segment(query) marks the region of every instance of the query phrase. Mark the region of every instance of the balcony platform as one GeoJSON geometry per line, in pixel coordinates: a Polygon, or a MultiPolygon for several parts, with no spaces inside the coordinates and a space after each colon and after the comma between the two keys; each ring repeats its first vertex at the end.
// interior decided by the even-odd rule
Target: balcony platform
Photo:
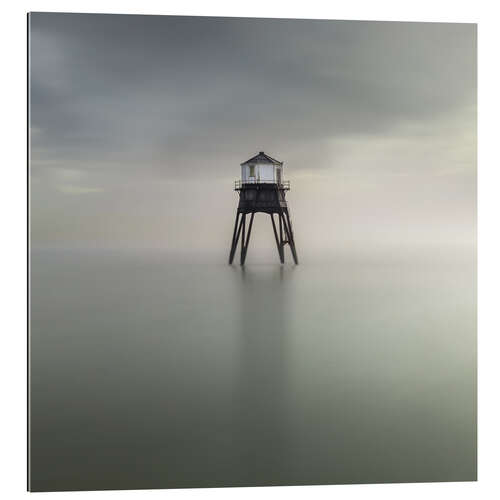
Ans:
{"type": "Polygon", "coordinates": [[[262,188],[265,189],[277,189],[281,190],[286,191],[290,190],[290,181],[282,181],[278,183],[274,181],[248,181],[236,180],[234,184],[234,191],[240,191],[247,188],[258,189],[262,188]]]}

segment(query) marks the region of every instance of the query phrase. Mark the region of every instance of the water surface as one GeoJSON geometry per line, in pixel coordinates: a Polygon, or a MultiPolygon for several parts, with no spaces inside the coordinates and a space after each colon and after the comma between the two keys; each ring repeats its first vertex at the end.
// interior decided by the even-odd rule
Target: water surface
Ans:
{"type": "Polygon", "coordinates": [[[476,476],[476,316],[474,260],[468,255],[431,254],[340,256],[330,261],[306,261],[297,266],[281,266],[272,260],[250,263],[243,269],[216,259],[155,252],[36,250],[32,252],[31,381],[31,488],[35,490],[148,488],[474,480],[476,476]]]}

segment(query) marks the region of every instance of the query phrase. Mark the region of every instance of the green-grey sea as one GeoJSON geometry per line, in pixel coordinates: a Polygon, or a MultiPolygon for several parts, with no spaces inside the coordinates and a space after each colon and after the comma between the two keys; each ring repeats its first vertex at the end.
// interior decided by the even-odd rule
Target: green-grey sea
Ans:
{"type": "Polygon", "coordinates": [[[337,483],[361,483],[474,480],[476,476],[476,261],[472,251],[390,252],[343,254],[280,266],[277,255],[259,259],[249,254],[246,267],[227,266],[226,255],[184,255],[158,251],[66,250],[33,250],[31,257],[31,443],[31,489],[38,491],[51,490],[202,487],[337,483]]]}

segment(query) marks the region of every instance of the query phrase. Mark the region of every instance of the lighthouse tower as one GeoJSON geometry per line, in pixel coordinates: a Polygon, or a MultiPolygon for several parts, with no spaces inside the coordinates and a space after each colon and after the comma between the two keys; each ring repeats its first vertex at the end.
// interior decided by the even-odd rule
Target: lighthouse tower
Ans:
{"type": "Polygon", "coordinates": [[[274,159],[261,151],[255,156],[241,164],[241,179],[235,182],[235,191],[239,192],[239,202],[237,210],[228,264],[232,264],[239,240],[241,236],[241,244],[240,265],[244,265],[251,233],[255,213],[261,212],[270,215],[278,252],[281,263],[285,261],[284,248],[288,244],[290,248],[294,262],[298,265],[298,260],[289,210],[284,193],[290,189],[290,182],[283,180],[283,163],[274,159]],[[246,221],[247,215],[251,215],[248,226],[248,232],[246,232],[246,221]],[[276,224],[275,216],[276,214],[278,224],[276,224]]]}

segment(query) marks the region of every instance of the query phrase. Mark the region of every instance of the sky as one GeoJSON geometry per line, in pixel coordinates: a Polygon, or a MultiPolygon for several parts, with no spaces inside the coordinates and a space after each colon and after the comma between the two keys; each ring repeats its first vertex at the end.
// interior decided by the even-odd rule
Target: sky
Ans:
{"type": "MultiPolygon", "coordinates": [[[[228,252],[237,202],[232,182],[240,176],[239,164],[262,150],[284,163],[284,177],[291,181],[290,205],[299,255],[358,249],[475,246],[476,233],[476,24],[415,23],[32,13],[30,17],[30,125],[31,238],[32,248],[151,248],[178,251],[228,252]]],[[[269,221],[261,214],[256,220],[251,245],[268,251],[274,244],[269,221]]]]}

